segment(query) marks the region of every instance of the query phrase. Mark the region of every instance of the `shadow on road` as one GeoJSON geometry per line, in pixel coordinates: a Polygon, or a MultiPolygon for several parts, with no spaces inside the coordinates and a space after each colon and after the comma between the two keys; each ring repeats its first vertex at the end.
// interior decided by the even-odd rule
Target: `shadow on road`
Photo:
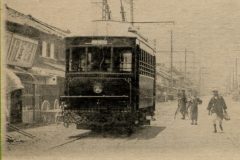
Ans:
{"type": "Polygon", "coordinates": [[[71,139],[75,139],[92,138],[114,138],[114,139],[118,138],[123,139],[121,138],[134,139],[150,139],[154,138],[161,132],[165,129],[166,129],[166,127],[152,126],[146,126],[142,127],[136,128],[136,130],[130,135],[125,132],[124,131],[124,130],[119,129],[115,129],[99,131],[90,131],[76,135],[74,135],[67,138],[71,139]]]}
{"type": "Polygon", "coordinates": [[[65,141],[65,142],[49,148],[48,149],[52,150],[58,148],[72,143],[79,140],[87,138],[102,138],[117,139],[121,139],[134,140],[132,139],[146,140],[154,138],[161,132],[165,129],[166,129],[166,127],[150,126],[143,126],[145,127],[140,127],[136,129],[134,133],[130,135],[126,133],[122,132],[118,132],[118,130],[113,130],[115,129],[109,130],[105,130],[100,132],[96,132],[87,130],[84,132],[80,134],[69,136],[67,141],[65,141]]]}
{"type": "Polygon", "coordinates": [[[156,126],[143,126],[145,127],[138,128],[136,132],[129,137],[129,139],[144,139],[146,140],[154,138],[161,132],[167,128],[163,126],[162,127],[156,126]]]}

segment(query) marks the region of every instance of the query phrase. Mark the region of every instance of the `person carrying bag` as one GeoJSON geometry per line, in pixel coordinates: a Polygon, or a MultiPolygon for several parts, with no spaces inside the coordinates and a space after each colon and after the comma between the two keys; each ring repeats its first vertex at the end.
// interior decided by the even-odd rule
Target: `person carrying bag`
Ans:
{"type": "Polygon", "coordinates": [[[223,97],[219,95],[217,90],[213,90],[213,96],[210,101],[208,105],[207,109],[209,113],[212,117],[214,129],[214,133],[218,132],[217,131],[217,122],[219,123],[219,127],[221,131],[223,131],[223,127],[222,123],[223,119],[229,120],[230,119],[227,113],[227,107],[225,101],[223,97]]]}

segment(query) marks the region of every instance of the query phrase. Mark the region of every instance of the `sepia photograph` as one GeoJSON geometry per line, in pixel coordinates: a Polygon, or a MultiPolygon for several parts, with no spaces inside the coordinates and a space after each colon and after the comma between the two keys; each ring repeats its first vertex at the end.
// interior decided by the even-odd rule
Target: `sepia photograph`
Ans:
{"type": "Polygon", "coordinates": [[[1,159],[6,160],[159,160],[240,160],[240,0],[234,0],[93,0],[1,0],[1,142],[1,159]]]}

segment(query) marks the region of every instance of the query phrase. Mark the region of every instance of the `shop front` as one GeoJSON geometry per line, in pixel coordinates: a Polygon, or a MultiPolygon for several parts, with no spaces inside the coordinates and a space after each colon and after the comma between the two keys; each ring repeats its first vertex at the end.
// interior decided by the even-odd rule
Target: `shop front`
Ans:
{"type": "Polygon", "coordinates": [[[64,58],[62,57],[64,49],[63,36],[66,34],[62,30],[38,21],[32,17],[23,14],[17,11],[7,7],[6,18],[6,31],[4,35],[5,43],[6,67],[6,74],[12,74],[7,76],[9,80],[11,77],[15,84],[8,84],[12,81],[7,80],[6,88],[7,108],[6,106],[7,118],[10,123],[34,123],[43,122],[46,113],[50,110],[54,113],[59,108],[58,97],[63,94],[64,74],[64,58]],[[50,64],[45,64],[46,61],[50,64]]]}
{"type": "Polygon", "coordinates": [[[6,100],[7,98],[5,112],[7,122],[10,123],[21,123],[22,121],[22,91],[24,88],[24,87],[19,78],[15,73],[8,69],[6,69],[6,83],[5,85],[7,86],[6,91],[6,100]]]}
{"type": "MultiPolygon", "coordinates": [[[[48,122],[54,122],[54,117],[55,111],[59,109],[59,96],[63,94],[64,76],[64,72],[59,71],[59,72],[53,70],[50,72],[40,68],[36,70],[36,68],[27,71],[19,67],[12,68],[7,68],[7,72],[15,74],[15,79],[17,79],[20,85],[15,87],[11,92],[9,90],[8,99],[8,108],[9,114],[11,118],[10,123],[40,123],[46,121],[46,117],[48,122]],[[53,114],[46,116],[47,113],[47,112],[51,112],[53,114]],[[45,71],[40,73],[38,70],[45,71]],[[55,71],[55,75],[51,74],[55,71]],[[56,73],[60,73],[57,76],[56,73]],[[48,117],[51,116],[51,118],[48,117]]],[[[14,86],[9,84],[8,84],[8,86],[14,86]]],[[[9,87],[6,88],[10,89],[9,87]]]]}

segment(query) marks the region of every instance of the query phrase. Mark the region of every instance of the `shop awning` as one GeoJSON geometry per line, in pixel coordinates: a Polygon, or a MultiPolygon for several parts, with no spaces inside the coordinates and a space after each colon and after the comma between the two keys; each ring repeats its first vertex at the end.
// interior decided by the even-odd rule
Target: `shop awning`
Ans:
{"type": "Polygon", "coordinates": [[[6,85],[5,83],[6,87],[6,93],[9,93],[15,90],[21,89],[25,88],[24,87],[20,79],[12,70],[8,69],[6,69],[6,85]]]}

